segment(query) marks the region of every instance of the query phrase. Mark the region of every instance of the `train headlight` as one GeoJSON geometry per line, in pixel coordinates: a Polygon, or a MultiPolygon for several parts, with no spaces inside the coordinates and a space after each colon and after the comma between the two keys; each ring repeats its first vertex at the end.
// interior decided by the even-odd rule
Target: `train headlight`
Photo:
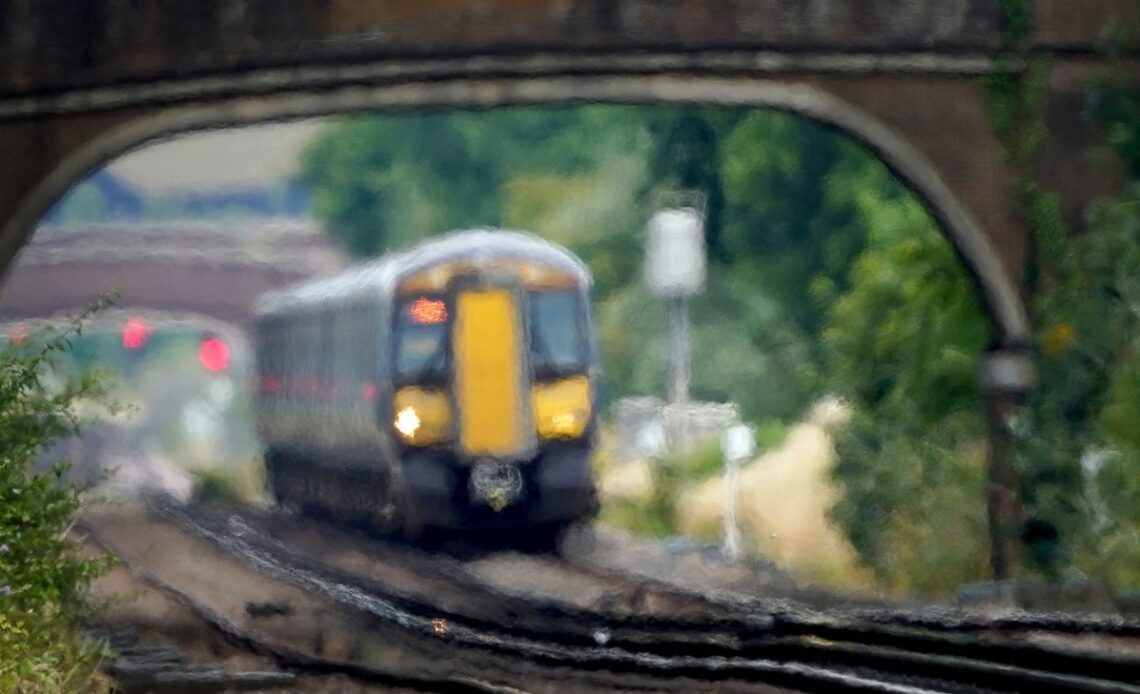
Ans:
{"type": "Polygon", "coordinates": [[[414,438],[415,433],[420,427],[421,420],[413,407],[407,407],[399,411],[395,419],[394,424],[395,428],[406,438],[410,439],[414,438]]]}
{"type": "Polygon", "coordinates": [[[587,428],[590,419],[591,409],[589,379],[585,376],[575,376],[552,383],[536,384],[532,390],[532,403],[535,423],[538,435],[543,439],[580,438],[587,428]]]}
{"type": "Polygon", "coordinates": [[[399,389],[395,394],[393,402],[394,415],[392,426],[404,442],[411,445],[422,446],[436,445],[448,441],[451,437],[451,427],[452,421],[450,407],[446,393],[439,390],[426,389],[412,386],[399,389]]]}

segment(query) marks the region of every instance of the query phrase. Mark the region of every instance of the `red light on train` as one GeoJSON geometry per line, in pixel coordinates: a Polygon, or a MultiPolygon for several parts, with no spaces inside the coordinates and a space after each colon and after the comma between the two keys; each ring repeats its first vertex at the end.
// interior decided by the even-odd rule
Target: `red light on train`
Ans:
{"type": "Polygon", "coordinates": [[[445,322],[447,318],[447,312],[445,304],[443,300],[435,300],[424,297],[420,297],[413,302],[409,310],[410,316],[415,323],[422,324],[437,324],[445,322]]]}
{"type": "Polygon", "coordinates": [[[361,395],[364,401],[370,403],[374,403],[378,400],[380,392],[378,385],[369,381],[363,385],[361,389],[361,395]]]}
{"type": "Polygon", "coordinates": [[[198,351],[198,358],[203,367],[211,372],[216,373],[226,370],[229,366],[230,358],[230,350],[224,341],[216,337],[212,337],[202,341],[198,351]]]}
{"type": "Polygon", "coordinates": [[[138,350],[143,348],[149,339],[150,329],[146,322],[138,318],[129,318],[126,323],[123,330],[121,339],[123,347],[128,350],[138,350]]]}

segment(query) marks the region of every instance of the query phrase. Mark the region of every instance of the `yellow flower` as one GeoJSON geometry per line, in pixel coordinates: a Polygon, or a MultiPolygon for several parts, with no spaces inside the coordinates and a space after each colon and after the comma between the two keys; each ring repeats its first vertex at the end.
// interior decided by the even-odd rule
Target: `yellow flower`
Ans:
{"type": "Polygon", "coordinates": [[[1069,348],[1075,340],[1075,331],[1070,325],[1064,324],[1058,324],[1047,329],[1044,334],[1042,341],[1042,348],[1045,353],[1051,356],[1058,356],[1069,348]]]}

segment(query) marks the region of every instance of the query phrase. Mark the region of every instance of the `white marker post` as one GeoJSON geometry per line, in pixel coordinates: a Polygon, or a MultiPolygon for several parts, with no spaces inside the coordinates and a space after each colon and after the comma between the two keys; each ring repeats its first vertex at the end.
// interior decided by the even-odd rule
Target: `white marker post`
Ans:
{"type": "Polygon", "coordinates": [[[731,561],[737,560],[741,554],[741,540],[736,513],[740,463],[755,454],[755,440],[751,429],[747,425],[740,424],[727,428],[722,435],[722,448],[725,464],[725,480],[724,485],[725,495],[724,532],[722,552],[725,558],[731,561]]]}

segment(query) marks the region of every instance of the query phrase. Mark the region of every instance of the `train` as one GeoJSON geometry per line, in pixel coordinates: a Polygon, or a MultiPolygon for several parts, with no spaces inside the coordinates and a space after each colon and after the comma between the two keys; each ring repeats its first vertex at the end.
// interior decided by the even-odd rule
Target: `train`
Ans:
{"type": "Polygon", "coordinates": [[[267,488],[278,505],[416,541],[448,531],[512,529],[535,538],[554,539],[569,525],[592,516],[599,506],[589,459],[596,435],[600,370],[595,332],[590,314],[591,276],[585,264],[567,249],[525,232],[474,228],[439,236],[337,273],[263,295],[254,304],[255,398],[256,430],[264,449],[267,488]]]}

